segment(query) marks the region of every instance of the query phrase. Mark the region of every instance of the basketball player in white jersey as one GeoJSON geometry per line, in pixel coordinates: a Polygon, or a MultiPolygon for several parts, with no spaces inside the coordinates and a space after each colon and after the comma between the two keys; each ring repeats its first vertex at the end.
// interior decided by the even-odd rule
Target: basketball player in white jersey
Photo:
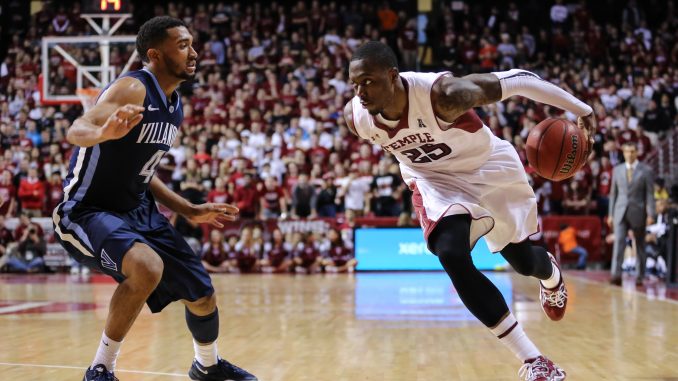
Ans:
{"type": "Polygon", "coordinates": [[[566,379],[565,372],[544,356],[527,336],[510,311],[500,292],[473,264],[470,254],[472,248],[480,237],[484,236],[491,251],[500,253],[518,273],[540,279],[540,297],[544,313],[553,320],[560,320],[565,313],[567,293],[558,265],[552,255],[540,247],[534,247],[525,241],[532,234],[538,232],[536,199],[515,149],[510,143],[495,137],[474,112],[473,107],[494,103],[514,95],[519,95],[564,109],[579,116],[579,127],[586,129],[590,139],[594,131],[591,108],[556,86],[540,79],[537,75],[523,70],[471,75],[456,79],[450,72],[430,73],[398,72],[396,56],[387,45],[373,41],[365,44],[356,50],[350,62],[349,77],[356,94],[344,109],[344,117],[349,129],[358,136],[379,145],[398,159],[404,180],[413,192],[412,201],[417,212],[429,248],[438,258],[451,279],[460,297],[471,313],[490,329],[523,363],[519,375],[530,381],[558,381],[566,379]]]}

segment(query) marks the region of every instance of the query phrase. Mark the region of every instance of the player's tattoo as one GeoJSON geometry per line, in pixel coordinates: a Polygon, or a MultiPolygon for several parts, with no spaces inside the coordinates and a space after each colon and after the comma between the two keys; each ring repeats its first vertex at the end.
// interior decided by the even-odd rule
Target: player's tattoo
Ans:
{"type": "Polygon", "coordinates": [[[440,94],[437,98],[437,109],[441,112],[450,115],[458,115],[472,108],[496,102],[501,99],[501,86],[497,77],[491,74],[474,74],[459,78],[450,78],[441,83],[440,94]]]}

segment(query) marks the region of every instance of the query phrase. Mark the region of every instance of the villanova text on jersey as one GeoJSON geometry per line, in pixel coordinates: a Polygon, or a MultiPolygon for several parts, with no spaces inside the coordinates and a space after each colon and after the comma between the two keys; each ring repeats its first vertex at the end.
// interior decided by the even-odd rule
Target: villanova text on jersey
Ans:
{"type": "Polygon", "coordinates": [[[167,100],[156,79],[150,71],[144,69],[123,74],[141,81],[145,85],[146,91],[142,121],[123,138],[104,142],[88,148],[77,147],[72,154],[68,176],[64,181],[64,209],[70,209],[78,203],[87,206],[118,212],[125,212],[133,209],[140,204],[158,165],[166,152],[171,148],[178,133],[178,129],[183,119],[183,112],[179,95],[176,91],[172,94],[171,99],[167,100]]]}

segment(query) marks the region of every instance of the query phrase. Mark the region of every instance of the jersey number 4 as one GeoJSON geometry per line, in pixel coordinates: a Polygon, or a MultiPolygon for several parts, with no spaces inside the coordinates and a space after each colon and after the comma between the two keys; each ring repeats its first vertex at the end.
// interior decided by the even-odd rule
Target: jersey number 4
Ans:
{"type": "Polygon", "coordinates": [[[147,162],[142,168],[139,174],[140,176],[145,177],[144,183],[149,183],[151,179],[155,172],[156,168],[159,164],[165,153],[166,152],[162,150],[158,150],[147,162]]]}
{"type": "Polygon", "coordinates": [[[438,144],[425,144],[416,148],[403,151],[402,150],[402,154],[406,155],[413,163],[426,163],[438,160],[450,154],[452,151],[450,147],[444,143],[440,143],[438,144]]]}

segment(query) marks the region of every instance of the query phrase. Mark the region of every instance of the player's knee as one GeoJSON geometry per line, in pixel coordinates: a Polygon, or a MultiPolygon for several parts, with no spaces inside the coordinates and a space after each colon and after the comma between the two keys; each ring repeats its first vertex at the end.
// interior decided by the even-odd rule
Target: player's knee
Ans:
{"type": "Polygon", "coordinates": [[[453,245],[449,245],[436,250],[435,253],[445,268],[449,268],[462,269],[466,267],[466,265],[471,264],[472,266],[472,259],[471,261],[470,251],[462,247],[454,247],[453,245]]]}
{"type": "Polygon", "coordinates": [[[446,268],[449,266],[453,266],[457,268],[463,268],[472,263],[469,245],[468,244],[464,245],[463,242],[459,242],[455,240],[450,240],[442,244],[437,244],[432,253],[436,254],[440,261],[446,268]]]}
{"type": "Polygon", "coordinates": [[[161,280],[164,268],[163,262],[159,255],[148,246],[141,244],[135,244],[126,255],[123,261],[123,273],[135,286],[144,289],[154,289],[161,280]]]}
{"type": "Polygon", "coordinates": [[[534,274],[534,263],[528,260],[521,260],[510,263],[516,272],[524,276],[530,276],[534,274]]]}
{"type": "Polygon", "coordinates": [[[436,254],[446,270],[462,270],[473,265],[470,254],[469,232],[470,228],[470,217],[467,215],[454,215],[442,218],[429,238],[429,246],[434,254],[436,254]]]}
{"type": "Polygon", "coordinates": [[[216,304],[217,302],[215,294],[211,294],[213,295],[203,297],[193,302],[186,302],[186,304],[194,314],[199,315],[206,315],[213,312],[216,308],[216,304]]]}
{"type": "MultiPolygon", "coordinates": [[[[534,258],[535,254],[534,251],[540,248],[531,246],[528,242],[524,241],[519,243],[511,243],[501,250],[501,254],[509,263],[514,270],[518,273],[525,276],[531,276],[535,274],[536,264],[534,258]]],[[[546,256],[545,250],[542,256],[546,256]]]]}

